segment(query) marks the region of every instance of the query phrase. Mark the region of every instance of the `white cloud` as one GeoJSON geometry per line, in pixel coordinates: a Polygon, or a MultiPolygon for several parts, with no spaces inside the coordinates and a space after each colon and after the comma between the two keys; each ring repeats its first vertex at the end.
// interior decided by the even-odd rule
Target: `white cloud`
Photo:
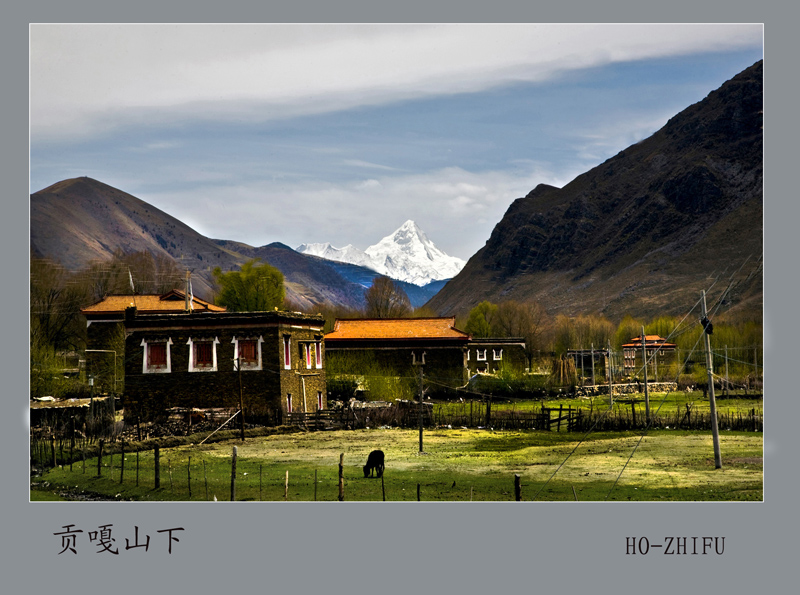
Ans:
{"type": "Polygon", "coordinates": [[[33,136],[57,136],[103,130],[136,118],[149,122],[179,118],[238,118],[265,119],[315,113],[431,95],[478,91],[515,81],[541,81],[569,70],[615,62],[708,51],[718,51],[760,45],[763,31],[761,25],[616,25],[456,24],[446,25],[32,25],[30,31],[31,128],[33,136]]]}
{"type": "Polygon", "coordinates": [[[215,185],[203,189],[203,209],[197,209],[197,192],[185,191],[135,195],[182,220],[191,218],[197,231],[214,238],[241,241],[257,246],[278,241],[294,247],[306,242],[329,242],[336,246],[351,244],[363,249],[390,233],[408,219],[414,219],[437,245],[451,255],[467,259],[484,244],[512,201],[526,194],[540,182],[562,187],[568,180],[536,166],[510,173],[498,171],[474,172],[453,168],[423,173],[337,183],[315,181],[295,183],[288,187],[270,180],[260,180],[246,184],[215,185]]]}
{"type": "Polygon", "coordinates": [[[384,165],[369,162],[361,160],[351,159],[347,159],[342,162],[346,165],[357,167],[372,169],[388,170],[391,171],[396,169],[396,168],[384,165]]]}

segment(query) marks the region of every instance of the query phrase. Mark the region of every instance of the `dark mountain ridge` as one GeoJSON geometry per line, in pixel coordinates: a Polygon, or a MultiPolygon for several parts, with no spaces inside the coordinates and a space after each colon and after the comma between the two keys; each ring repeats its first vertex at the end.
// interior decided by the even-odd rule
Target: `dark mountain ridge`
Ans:
{"type": "Polygon", "coordinates": [[[560,188],[539,184],[528,195],[513,202],[483,248],[473,256],[463,270],[427,304],[441,314],[464,313],[482,300],[538,301],[551,313],[600,313],[615,319],[627,314],[642,316],[679,313],[694,304],[714,274],[721,276],[720,288],[728,285],[729,276],[745,264],[728,298],[728,307],[759,309],[763,303],[760,266],[763,247],[762,79],[764,62],[758,62],[673,118],[662,129],[560,188]]]}

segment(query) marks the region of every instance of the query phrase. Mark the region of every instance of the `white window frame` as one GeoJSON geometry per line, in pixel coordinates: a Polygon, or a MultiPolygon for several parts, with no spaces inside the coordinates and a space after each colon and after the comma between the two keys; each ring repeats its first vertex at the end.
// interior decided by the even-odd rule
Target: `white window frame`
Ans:
{"type": "Polygon", "coordinates": [[[287,393],[286,399],[287,413],[292,413],[292,397],[291,393],[287,393]]]}
{"type": "Polygon", "coordinates": [[[322,391],[317,391],[317,406],[318,410],[322,410],[323,408],[323,395],[322,391]]]}
{"type": "MultiPolygon", "coordinates": [[[[412,352],[412,365],[416,365],[417,364],[417,360],[415,352],[412,352]]],[[[421,365],[425,365],[425,358],[426,352],[422,352],[421,359],[421,365]]]]}
{"type": "Polygon", "coordinates": [[[493,349],[493,357],[494,361],[498,361],[502,360],[502,355],[503,349],[500,349],[498,355],[498,350],[493,349]]]}
{"type": "Polygon", "coordinates": [[[486,361],[487,353],[487,349],[476,349],[476,361],[486,361]]]}
{"type": "Polygon", "coordinates": [[[201,339],[197,339],[190,337],[186,344],[189,346],[189,359],[188,372],[218,372],[217,345],[220,343],[217,336],[212,340],[205,338],[201,339]],[[211,343],[212,347],[212,365],[210,366],[195,367],[195,342],[200,343],[211,343]]]}
{"type": "Polygon", "coordinates": [[[141,344],[140,344],[143,348],[143,361],[142,372],[143,374],[150,373],[171,373],[171,348],[172,342],[170,337],[166,341],[160,340],[152,340],[142,339],[141,344]],[[166,344],[166,365],[164,368],[160,367],[156,367],[150,368],[148,365],[148,343],[166,344]]]}
{"type": "Polygon", "coordinates": [[[322,341],[315,341],[315,365],[317,369],[321,369],[323,367],[323,363],[322,358],[323,358],[322,349],[322,341]]]}
{"type": "Polygon", "coordinates": [[[238,337],[234,336],[231,342],[234,344],[234,371],[239,371],[239,341],[256,341],[256,363],[243,363],[241,367],[242,371],[258,371],[262,370],[262,344],[264,341],[263,336],[259,336],[257,339],[250,337],[238,337]]]}
{"type": "Polygon", "coordinates": [[[283,335],[283,351],[284,369],[291,370],[291,335],[283,335]]]}

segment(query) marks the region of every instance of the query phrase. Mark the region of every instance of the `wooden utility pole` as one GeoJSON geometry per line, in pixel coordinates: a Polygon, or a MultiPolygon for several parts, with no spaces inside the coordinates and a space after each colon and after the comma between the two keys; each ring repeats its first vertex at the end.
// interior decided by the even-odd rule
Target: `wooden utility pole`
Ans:
{"type": "Polygon", "coordinates": [[[241,420],[241,441],[244,442],[245,440],[245,424],[243,408],[243,390],[242,385],[241,364],[241,360],[237,353],[237,359],[236,357],[237,364],[239,384],[239,399],[241,420]]]}
{"type": "Polygon", "coordinates": [[[646,337],[644,329],[644,326],[641,327],[642,345],[643,371],[644,377],[644,387],[645,403],[646,423],[649,427],[650,419],[649,394],[648,386],[647,367],[646,337]]]}
{"type": "Polygon", "coordinates": [[[595,364],[594,355],[593,342],[591,345],[591,355],[592,377],[592,385],[596,387],[595,372],[595,364]]]}
{"type": "Polygon", "coordinates": [[[716,413],[716,409],[713,378],[713,369],[712,356],[710,342],[710,336],[713,327],[707,317],[705,290],[702,293],[702,323],[704,327],[704,337],[708,385],[708,389],[710,408],[713,442],[715,464],[715,468],[718,469],[722,468],[719,440],[718,422],[716,413]]]}
{"type": "Polygon", "coordinates": [[[728,347],[729,346],[725,345],[725,395],[728,396],[730,387],[729,377],[728,356],[728,347]]]}
{"type": "Polygon", "coordinates": [[[424,417],[423,410],[423,394],[424,390],[423,385],[423,370],[422,363],[414,363],[413,365],[418,367],[419,371],[419,411],[418,415],[419,427],[419,453],[423,453],[423,421],[424,417]]]}
{"type": "Polygon", "coordinates": [[[613,407],[613,377],[612,354],[610,340],[608,342],[608,362],[607,371],[608,375],[609,397],[609,408],[613,407]]]}

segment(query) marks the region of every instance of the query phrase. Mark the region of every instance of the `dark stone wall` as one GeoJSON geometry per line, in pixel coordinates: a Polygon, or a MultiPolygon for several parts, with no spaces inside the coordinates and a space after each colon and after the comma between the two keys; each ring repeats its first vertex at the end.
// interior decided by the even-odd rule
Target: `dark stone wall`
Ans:
{"type": "Polygon", "coordinates": [[[488,343],[484,345],[469,345],[469,356],[467,364],[470,375],[486,370],[486,364],[488,363],[488,372],[493,373],[498,372],[504,369],[520,373],[524,372],[528,366],[527,357],[523,346],[514,344],[499,344],[494,346],[488,343]],[[502,360],[495,360],[493,356],[493,349],[502,349],[502,360]],[[486,360],[477,360],[477,351],[486,349],[486,360]]]}
{"type": "Polygon", "coordinates": [[[413,365],[414,357],[420,362],[424,351],[425,357],[423,373],[426,378],[433,382],[428,388],[429,393],[441,392],[444,388],[439,383],[451,387],[463,386],[467,378],[465,364],[465,350],[463,344],[441,345],[417,343],[403,345],[374,343],[347,344],[337,340],[335,347],[329,342],[326,347],[326,353],[331,368],[340,369],[342,363],[359,354],[367,356],[389,375],[412,377],[418,376],[418,369],[413,365]]]}
{"type": "Polygon", "coordinates": [[[323,408],[327,407],[325,371],[314,366],[309,370],[301,356],[300,341],[315,342],[320,335],[309,329],[300,329],[279,325],[259,329],[247,328],[201,328],[129,330],[126,340],[125,388],[124,403],[126,414],[137,415],[144,419],[156,418],[171,407],[238,408],[240,384],[246,416],[284,418],[286,411],[286,396],[291,393],[294,411],[303,411],[303,381],[300,374],[305,376],[305,397],[306,412],[317,411],[318,392],[322,393],[323,408]],[[171,373],[143,373],[144,348],[141,344],[142,339],[168,338],[173,342],[170,347],[171,373]],[[234,361],[235,353],[233,336],[262,337],[262,370],[236,370],[234,361]],[[189,371],[189,337],[195,340],[216,338],[220,342],[216,345],[217,371],[189,371]],[[291,336],[291,370],[283,369],[283,335],[291,336]]]}
{"type": "MultiPolygon", "coordinates": [[[[86,354],[86,375],[95,377],[95,390],[99,393],[107,393],[114,392],[121,388],[122,383],[115,383],[114,365],[116,364],[114,354],[89,351],[86,354]]],[[[123,320],[103,322],[92,322],[87,329],[87,337],[86,350],[116,350],[116,362],[123,362],[125,355],[124,351],[119,350],[116,340],[124,331],[123,320]]]]}

